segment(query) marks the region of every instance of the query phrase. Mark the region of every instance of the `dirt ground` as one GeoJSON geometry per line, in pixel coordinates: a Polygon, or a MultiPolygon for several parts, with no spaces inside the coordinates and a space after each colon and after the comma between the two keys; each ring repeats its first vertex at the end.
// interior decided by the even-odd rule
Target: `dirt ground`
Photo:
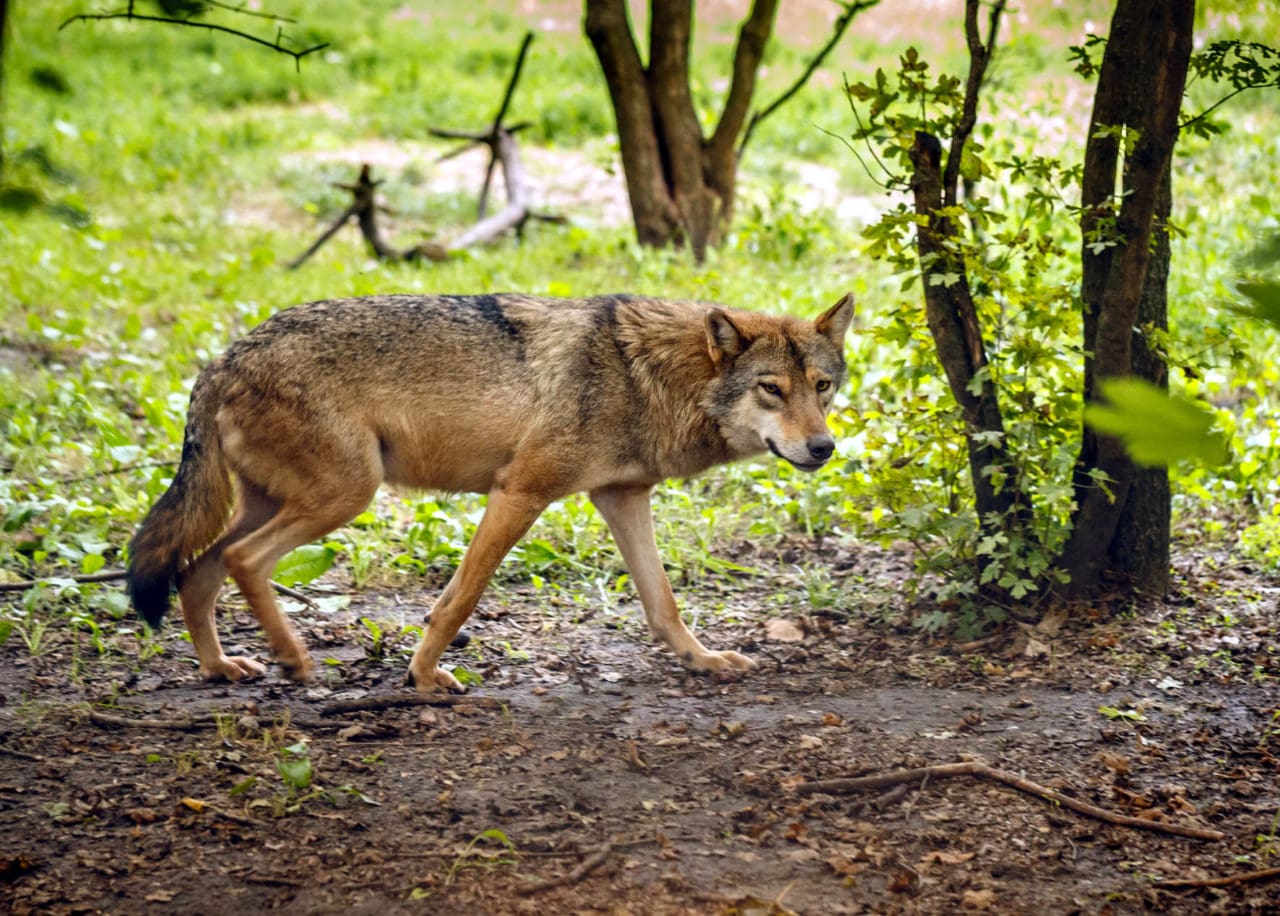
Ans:
{"type": "MultiPolygon", "coordinates": [[[[420,622],[434,588],[359,593],[343,611],[296,610],[321,672],[309,686],[286,683],[275,669],[254,684],[203,685],[178,627],[167,628],[160,655],[96,654],[84,633],[50,630],[35,655],[14,636],[0,650],[0,908],[16,913],[397,913],[934,913],[966,908],[996,912],[1280,912],[1280,879],[1256,879],[1219,888],[1158,888],[1157,880],[1222,878],[1280,865],[1280,744],[1276,588],[1249,570],[1183,563],[1182,599],[1142,611],[1032,631],[1016,625],[984,642],[964,645],[920,635],[893,591],[906,569],[901,555],[825,544],[741,545],[736,559],[760,573],[678,588],[710,646],[737,648],[762,662],[752,674],[727,682],[688,675],[645,634],[633,596],[581,602],[535,590],[510,568],[470,623],[471,643],[450,655],[484,680],[447,704],[335,713],[333,703],[399,695],[411,638],[398,625],[420,622]],[[999,784],[964,777],[923,781],[862,795],[804,792],[803,783],[976,758],[1120,815],[1221,830],[1225,840],[1200,840],[1103,823],[999,784]],[[835,570],[839,600],[816,610],[791,582],[803,564],[835,570]]],[[[225,641],[258,654],[262,639],[231,588],[223,594],[225,641]]]]}

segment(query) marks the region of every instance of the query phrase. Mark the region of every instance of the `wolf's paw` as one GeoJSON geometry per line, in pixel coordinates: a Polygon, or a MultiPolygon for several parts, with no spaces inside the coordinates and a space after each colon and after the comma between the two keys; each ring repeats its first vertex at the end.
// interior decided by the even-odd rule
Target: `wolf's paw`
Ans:
{"type": "Polygon", "coordinates": [[[405,680],[406,686],[412,687],[420,694],[429,694],[437,690],[443,690],[454,693],[465,693],[466,689],[452,674],[438,667],[433,672],[432,676],[423,678],[416,675],[412,666],[407,671],[405,680]]]}
{"type": "Polygon", "coordinates": [[[306,682],[311,676],[313,669],[313,663],[308,653],[296,658],[282,658],[278,659],[284,674],[289,680],[298,683],[306,682]]]}
{"type": "Polygon", "coordinates": [[[202,663],[200,667],[201,672],[205,679],[211,681],[236,681],[261,677],[266,671],[266,667],[252,658],[241,656],[227,656],[223,655],[209,663],[202,663]]]}
{"type": "Polygon", "coordinates": [[[703,673],[735,672],[749,670],[756,667],[756,662],[746,656],[731,650],[722,651],[708,651],[702,655],[686,656],[682,658],[690,669],[696,672],[703,673]]]}

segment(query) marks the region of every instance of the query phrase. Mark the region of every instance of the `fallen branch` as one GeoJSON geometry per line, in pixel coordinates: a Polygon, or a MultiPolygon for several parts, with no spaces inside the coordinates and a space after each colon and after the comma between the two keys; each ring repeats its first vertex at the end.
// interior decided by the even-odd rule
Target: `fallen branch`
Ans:
{"type": "Polygon", "coordinates": [[[1280,877],[1280,867],[1275,867],[1245,873],[1209,879],[1176,879],[1162,880],[1153,882],[1153,887],[1164,889],[1195,888],[1210,888],[1225,887],[1249,882],[1270,880],[1280,877]]]}
{"type": "Polygon", "coordinates": [[[108,570],[90,574],[82,574],[66,576],[53,576],[13,583],[0,583],[0,593],[17,592],[25,591],[42,584],[51,584],[50,579],[69,579],[79,584],[112,582],[121,580],[126,577],[126,570],[108,570]]]}
{"type": "MultiPolygon", "coordinates": [[[[52,584],[54,579],[69,579],[78,584],[95,584],[125,580],[128,571],[121,569],[102,571],[90,574],[80,574],[65,576],[48,576],[16,583],[0,583],[0,593],[22,592],[43,584],[52,584]]],[[[313,610],[316,604],[304,594],[288,586],[272,581],[271,583],[277,593],[301,602],[313,610]]]]}
{"type": "Polygon", "coordinates": [[[905,783],[958,776],[973,776],[1003,783],[1030,795],[1107,823],[1133,828],[1199,839],[1219,841],[1225,839],[1225,834],[1211,829],[1156,821],[1116,814],[1065,795],[1009,772],[973,760],[897,771],[873,776],[825,780],[799,784],[794,790],[799,794],[829,793],[834,794],[848,794],[878,790],[905,783]]]}
{"type": "Polygon", "coordinates": [[[183,717],[170,719],[138,718],[110,714],[91,710],[89,714],[89,721],[96,725],[106,728],[125,728],[179,731],[197,731],[216,728],[218,724],[217,718],[212,716],[199,718],[183,717]]]}
{"type": "MultiPolygon", "coordinates": [[[[191,732],[217,729],[221,722],[234,717],[229,713],[211,713],[199,716],[183,716],[171,718],[155,718],[123,716],[90,710],[88,716],[90,722],[102,728],[153,730],[191,732]]],[[[341,723],[328,722],[313,718],[295,716],[290,713],[280,713],[280,720],[289,727],[319,730],[334,730],[341,727],[341,723]]],[[[274,724],[261,726],[265,728],[274,727],[274,724]]]]}
{"type": "Polygon", "coordinates": [[[605,863],[616,847],[606,842],[603,846],[584,858],[582,862],[566,874],[529,885],[519,890],[518,893],[523,896],[532,896],[556,888],[575,884],[605,863]]]}
{"type": "Polygon", "coordinates": [[[444,161],[466,152],[476,146],[488,146],[490,153],[477,206],[477,223],[449,244],[425,242],[403,250],[397,249],[383,238],[377,220],[376,188],[381,182],[372,180],[369,164],[363,165],[357,183],[337,185],[353,194],[353,202],[325,230],[310,247],[287,265],[291,271],[300,267],[347,222],[354,218],[376,259],[393,261],[444,260],[451,254],[491,240],[513,228],[519,236],[529,219],[559,223],[566,222],[562,216],[538,213],[531,210],[531,199],[514,135],[531,125],[524,121],[507,127],[503,124],[535,33],[529,31],[524,37],[500,105],[489,127],[479,132],[432,127],[430,133],[439,138],[463,140],[463,145],[441,156],[438,161],[444,161]],[[508,203],[499,213],[486,217],[492,178],[497,165],[502,166],[508,203]]]}
{"type": "Polygon", "coordinates": [[[319,710],[320,717],[329,717],[358,712],[372,711],[419,706],[448,707],[462,705],[493,709],[502,708],[504,704],[494,698],[442,693],[421,694],[415,693],[398,693],[389,695],[337,701],[326,705],[319,710]]]}

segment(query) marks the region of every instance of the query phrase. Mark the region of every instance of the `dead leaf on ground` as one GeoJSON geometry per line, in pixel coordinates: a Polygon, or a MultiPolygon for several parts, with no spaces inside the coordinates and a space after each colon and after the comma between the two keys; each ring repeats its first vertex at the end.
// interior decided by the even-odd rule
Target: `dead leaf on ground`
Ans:
{"type": "Polygon", "coordinates": [[[989,888],[966,890],[962,896],[962,906],[970,909],[985,910],[990,908],[995,904],[996,892],[989,888]]]}
{"type": "Polygon", "coordinates": [[[794,621],[780,618],[773,618],[766,622],[765,627],[766,639],[777,642],[799,642],[803,640],[804,636],[803,628],[794,621]]]}
{"type": "Polygon", "coordinates": [[[933,864],[952,865],[957,865],[968,861],[974,857],[975,852],[958,852],[946,850],[939,850],[928,853],[918,863],[922,870],[933,864]]]}

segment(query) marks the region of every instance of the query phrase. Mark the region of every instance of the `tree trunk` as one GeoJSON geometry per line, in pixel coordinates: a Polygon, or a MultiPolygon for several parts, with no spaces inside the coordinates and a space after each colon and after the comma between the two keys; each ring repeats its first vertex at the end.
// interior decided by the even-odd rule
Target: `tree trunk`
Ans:
{"type": "MultiPolygon", "coordinates": [[[[990,529],[993,517],[1001,520],[995,527],[1004,527],[1014,517],[1027,522],[1032,514],[1018,485],[1013,461],[1005,444],[1005,432],[995,384],[986,372],[977,387],[973,381],[989,364],[964,264],[949,247],[959,232],[953,221],[937,214],[945,206],[940,142],[930,134],[919,132],[910,152],[915,212],[929,219],[917,229],[917,250],[923,273],[927,322],[951,391],[962,409],[967,437],[969,461],[979,521],[984,530],[990,529]],[[992,481],[991,468],[1003,470],[1004,485],[997,488],[992,481]],[[949,273],[957,277],[951,283],[933,282],[934,278],[949,273]]],[[[959,160],[959,151],[953,148],[951,159],[959,160]]]]}
{"type": "Polygon", "coordinates": [[[736,141],[745,124],[759,63],[772,31],[778,0],[755,0],[739,34],[730,89],[720,121],[710,139],[705,138],[689,90],[688,65],[693,23],[692,0],[651,0],[649,66],[645,69],[633,36],[625,0],[586,0],[584,29],[601,63],[614,109],[623,166],[638,240],[646,245],[688,244],[699,261],[719,239],[732,213],[737,164],[736,141]]]}
{"type": "MultiPolygon", "coordinates": [[[[1178,117],[1192,45],[1195,0],[1118,0],[1101,66],[1087,143],[1082,188],[1084,348],[1086,352],[1084,391],[1086,401],[1097,401],[1099,382],[1136,373],[1133,340],[1144,296],[1161,292],[1148,276],[1152,261],[1151,235],[1178,130],[1178,117]],[[1128,128],[1137,134],[1132,150],[1125,158],[1124,195],[1118,211],[1114,208],[1116,172],[1121,146],[1120,128],[1128,128]],[[1089,245],[1104,239],[1110,246],[1096,252],[1089,245]]],[[[1077,505],[1073,530],[1059,565],[1071,575],[1068,595],[1081,599],[1097,592],[1106,573],[1123,571],[1110,566],[1117,550],[1140,549],[1149,539],[1120,535],[1121,523],[1138,476],[1119,441],[1084,428],[1075,477],[1077,505]],[[1105,475],[1105,487],[1095,482],[1095,472],[1105,475]]],[[[1125,572],[1150,565],[1144,557],[1129,558],[1125,572]]],[[[1151,512],[1135,506],[1129,520],[1152,518],[1151,512]]],[[[1154,490],[1138,499],[1144,503],[1154,490]]]]}
{"type": "MultiPolygon", "coordinates": [[[[1108,549],[1107,566],[1111,574],[1131,583],[1136,592],[1163,599],[1169,588],[1171,524],[1171,495],[1168,471],[1163,467],[1135,468],[1129,495],[1120,516],[1116,533],[1108,549]]],[[[1169,232],[1165,229],[1172,209],[1171,168],[1165,171],[1157,193],[1156,220],[1150,263],[1139,306],[1138,328],[1168,329],[1167,286],[1171,257],[1169,232]]],[[[1133,374],[1168,390],[1168,368],[1162,356],[1150,348],[1144,335],[1135,330],[1133,344],[1133,374]]]]}

